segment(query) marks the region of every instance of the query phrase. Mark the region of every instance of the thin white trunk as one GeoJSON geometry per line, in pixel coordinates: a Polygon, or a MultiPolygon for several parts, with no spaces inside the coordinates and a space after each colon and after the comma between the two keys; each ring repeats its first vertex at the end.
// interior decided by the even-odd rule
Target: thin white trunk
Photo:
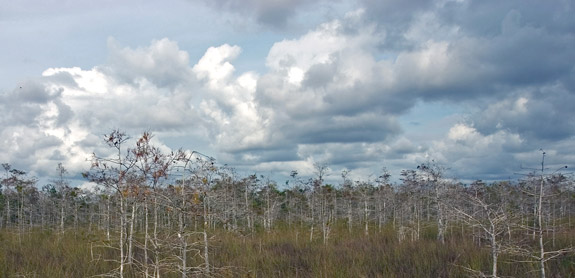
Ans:
{"type": "Polygon", "coordinates": [[[248,198],[248,186],[246,183],[245,193],[244,191],[245,206],[245,210],[247,221],[247,226],[250,231],[252,226],[251,224],[250,213],[250,208],[248,198]]]}
{"type": "Polygon", "coordinates": [[[347,213],[348,231],[351,235],[352,230],[353,222],[352,200],[350,199],[352,198],[348,199],[348,208],[347,213]]]}
{"type": "Polygon", "coordinates": [[[124,201],[123,196],[120,196],[120,241],[119,245],[120,251],[120,267],[119,274],[121,278],[125,277],[124,276],[125,253],[124,246],[125,226],[125,212],[124,201]]]}
{"type": "Polygon", "coordinates": [[[435,199],[437,204],[437,208],[438,212],[437,219],[438,231],[437,238],[443,245],[445,242],[445,235],[446,225],[444,217],[445,217],[443,207],[441,203],[439,188],[440,185],[436,185],[435,192],[435,199]]]}
{"type": "Polygon", "coordinates": [[[133,238],[135,222],[135,216],[137,208],[135,200],[132,205],[132,209],[130,223],[130,230],[128,238],[128,249],[127,260],[127,264],[132,264],[133,260],[133,238]]]}
{"type": "Polygon", "coordinates": [[[153,232],[154,259],[155,263],[154,264],[154,274],[156,278],[160,278],[160,254],[158,236],[158,207],[157,198],[157,194],[155,191],[154,202],[154,234],[153,232]]]}
{"type": "Polygon", "coordinates": [[[367,197],[365,197],[364,200],[364,222],[365,220],[364,232],[365,236],[367,236],[369,235],[368,216],[369,211],[368,210],[368,206],[367,197]]]}
{"type": "Polygon", "coordinates": [[[314,227],[313,222],[312,225],[310,229],[310,239],[309,239],[311,243],[313,241],[314,227]]]}
{"type": "Polygon", "coordinates": [[[491,224],[491,230],[489,233],[491,237],[492,265],[492,276],[493,278],[497,278],[498,266],[498,255],[499,251],[498,248],[496,228],[493,222],[491,224]]]}
{"type": "Polygon", "coordinates": [[[148,241],[150,240],[149,231],[149,222],[148,213],[149,213],[147,200],[144,200],[145,209],[145,231],[144,250],[144,263],[143,261],[144,267],[144,273],[145,273],[144,277],[147,278],[149,277],[148,258],[148,241]]]}
{"type": "Polygon", "coordinates": [[[77,230],[78,220],[78,205],[76,201],[74,201],[75,205],[74,203],[74,229],[77,230]]]}
{"type": "Polygon", "coordinates": [[[11,217],[10,202],[9,195],[6,199],[7,204],[6,205],[7,210],[6,213],[6,228],[10,227],[11,217]]]}
{"type": "Polygon", "coordinates": [[[65,213],[64,204],[64,200],[62,200],[61,209],[60,226],[60,230],[61,234],[64,234],[64,225],[65,213]]]}
{"type": "Polygon", "coordinates": [[[185,202],[186,198],[185,193],[185,181],[181,187],[182,197],[181,208],[179,216],[179,233],[178,235],[180,239],[181,243],[181,268],[182,278],[187,278],[187,243],[185,231],[185,209],[186,205],[185,202]]]}
{"type": "Polygon", "coordinates": [[[538,219],[537,223],[538,227],[538,237],[540,252],[539,256],[540,278],[546,278],[545,267],[545,252],[543,236],[542,215],[542,207],[544,190],[544,177],[541,175],[541,179],[539,191],[539,197],[537,211],[537,215],[538,219]]]}
{"type": "Polygon", "coordinates": [[[206,230],[205,229],[203,233],[204,243],[204,256],[205,272],[206,276],[208,276],[209,278],[210,272],[209,255],[208,238],[206,230]]]}
{"type": "Polygon", "coordinates": [[[106,235],[107,241],[110,241],[110,196],[108,196],[107,201],[106,221],[106,235]]]}

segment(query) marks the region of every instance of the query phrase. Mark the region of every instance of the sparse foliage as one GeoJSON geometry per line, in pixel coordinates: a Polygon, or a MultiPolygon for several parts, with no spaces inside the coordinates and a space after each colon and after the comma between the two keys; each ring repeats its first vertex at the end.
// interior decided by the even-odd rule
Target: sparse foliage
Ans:
{"type": "Polygon", "coordinates": [[[492,277],[516,276],[533,277],[559,276],[575,271],[575,265],[567,263],[573,256],[574,247],[571,236],[575,230],[575,190],[573,178],[558,171],[549,174],[542,163],[542,169],[517,182],[508,181],[489,183],[477,181],[467,185],[445,178],[447,169],[432,161],[401,172],[399,183],[393,183],[385,167],[376,178],[352,180],[349,170],[341,172],[341,183],[334,185],[325,182],[330,169],[324,164],[314,164],[315,175],[307,179],[292,171],[284,187],[264,175],[253,174],[242,177],[231,167],[218,165],[214,159],[197,152],[176,151],[167,153],[152,144],[152,133],[146,132],[134,139],[117,129],[103,138],[111,151],[109,156],[93,155],[90,169],[83,176],[101,187],[95,192],[86,192],[69,185],[66,168],[60,163],[56,169],[57,178],[38,191],[35,179],[3,163],[4,173],[1,180],[0,209],[2,231],[13,235],[23,246],[30,240],[26,235],[40,229],[54,230],[60,243],[82,239],[87,244],[90,264],[99,266],[90,275],[125,277],[175,277],[332,276],[339,272],[321,268],[322,264],[335,262],[332,253],[345,262],[373,264],[361,269],[352,266],[332,267],[342,273],[373,277],[386,277],[408,275],[420,277],[459,277],[463,276],[492,277]],[[400,267],[401,259],[426,264],[400,267]],[[267,264],[277,265],[276,271],[263,271],[267,264]],[[378,261],[367,258],[365,252],[378,261]]]}

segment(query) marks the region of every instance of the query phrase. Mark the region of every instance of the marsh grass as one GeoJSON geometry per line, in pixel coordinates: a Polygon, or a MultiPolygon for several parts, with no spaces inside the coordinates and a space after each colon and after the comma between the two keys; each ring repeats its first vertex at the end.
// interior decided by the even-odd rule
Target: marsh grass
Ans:
{"type": "MultiPolygon", "coordinates": [[[[443,246],[434,239],[434,228],[430,224],[423,233],[427,235],[416,241],[398,241],[394,230],[390,225],[379,231],[375,230],[366,237],[359,228],[350,232],[345,228],[336,226],[328,243],[324,245],[319,234],[310,243],[308,227],[279,228],[270,232],[259,230],[245,234],[221,230],[211,231],[210,250],[211,263],[214,267],[218,277],[389,277],[469,277],[468,268],[489,272],[491,262],[488,248],[478,246],[468,236],[454,235],[443,246]]],[[[0,277],[88,277],[108,273],[118,265],[111,260],[117,255],[114,250],[98,247],[104,238],[104,232],[92,233],[85,230],[69,231],[63,236],[50,230],[38,229],[18,236],[16,231],[0,231],[0,277]]],[[[537,265],[517,262],[520,258],[501,255],[500,271],[501,277],[538,277],[537,265]]],[[[575,256],[566,256],[548,263],[550,277],[575,277],[575,256]]],[[[556,244],[570,243],[573,233],[563,233],[556,244]]],[[[179,277],[175,270],[165,269],[162,277],[179,277]]],[[[203,259],[198,256],[190,256],[190,265],[200,265],[203,259]]],[[[141,275],[129,269],[125,277],[141,277],[141,275]]]]}
{"type": "Polygon", "coordinates": [[[0,277],[84,277],[103,272],[111,266],[104,262],[96,264],[92,262],[89,244],[85,234],[70,234],[62,236],[49,230],[34,230],[18,236],[15,232],[7,231],[0,232],[0,277]]]}

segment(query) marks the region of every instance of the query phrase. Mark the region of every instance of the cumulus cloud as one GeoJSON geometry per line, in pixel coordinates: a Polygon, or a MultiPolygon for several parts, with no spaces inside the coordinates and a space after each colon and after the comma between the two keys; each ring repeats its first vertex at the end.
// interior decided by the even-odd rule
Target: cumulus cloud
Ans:
{"type": "Polygon", "coordinates": [[[266,120],[258,113],[253,96],[256,88],[257,74],[250,72],[244,73],[238,76],[233,75],[235,68],[230,62],[238,56],[241,50],[238,46],[231,46],[226,44],[218,47],[211,47],[193,68],[195,74],[202,82],[204,87],[207,91],[207,97],[201,100],[199,110],[209,122],[209,129],[212,137],[216,140],[214,144],[216,148],[227,151],[235,151],[253,147],[265,145],[269,136],[266,126],[266,120]]]}
{"type": "Polygon", "coordinates": [[[62,101],[62,89],[53,89],[45,87],[41,82],[35,81],[24,82],[18,87],[0,96],[0,112],[2,116],[0,134],[2,141],[0,145],[0,160],[10,162],[21,168],[43,169],[51,160],[60,158],[60,153],[65,150],[62,146],[64,142],[57,134],[68,132],[67,126],[74,114],[70,107],[62,101]]]}
{"type": "Polygon", "coordinates": [[[231,46],[226,44],[219,47],[210,47],[199,61],[193,68],[194,72],[199,79],[204,79],[208,81],[208,84],[211,89],[217,89],[225,84],[234,72],[234,67],[230,62],[240,54],[241,50],[239,46],[231,46]]]}
{"type": "Polygon", "coordinates": [[[191,73],[189,63],[189,56],[187,52],[180,50],[176,42],[165,39],[152,41],[150,47],[133,49],[119,46],[115,39],[111,38],[108,41],[109,58],[107,65],[97,69],[107,75],[119,79],[118,82],[133,83],[144,82],[143,78],[158,87],[173,86],[189,79],[191,73]]]}
{"type": "Polygon", "coordinates": [[[519,135],[510,132],[502,131],[489,135],[482,135],[472,126],[464,124],[455,124],[449,131],[444,139],[439,141],[434,142],[429,152],[430,157],[452,169],[450,173],[456,177],[463,177],[467,179],[482,179],[486,180],[507,177],[520,170],[520,165],[517,159],[516,154],[525,151],[521,147],[523,140],[519,135]]]}
{"type": "Polygon", "coordinates": [[[537,167],[541,160],[541,147],[553,158],[546,165],[551,168],[556,168],[573,162],[572,147],[568,140],[557,140],[551,145],[538,145],[518,133],[508,130],[501,129],[491,134],[482,134],[471,124],[459,123],[452,126],[443,138],[433,141],[429,149],[425,152],[425,156],[419,154],[416,161],[423,161],[431,159],[449,168],[449,176],[462,179],[465,183],[476,179],[491,180],[512,179],[519,178],[518,173],[526,174],[532,169],[537,167]]]}
{"type": "Polygon", "coordinates": [[[369,27],[359,32],[347,33],[345,27],[351,24],[352,19],[347,18],[342,21],[338,20],[327,23],[297,39],[278,42],[271,49],[266,60],[270,72],[259,79],[256,95],[262,111],[273,111],[272,127],[277,127],[276,133],[282,134],[292,142],[308,143],[329,142],[350,142],[381,141],[401,131],[394,118],[399,107],[390,108],[388,103],[393,103],[394,90],[387,90],[391,82],[384,66],[376,61],[369,51],[376,42],[369,27]]]}
{"type": "Polygon", "coordinates": [[[460,1],[424,1],[415,5],[399,3],[392,1],[362,1],[367,16],[376,24],[376,33],[385,34],[378,43],[380,53],[396,57],[394,72],[398,72],[398,83],[409,85],[406,89],[428,100],[466,100],[483,97],[504,95],[508,90],[517,87],[548,84],[557,80],[572,79],[568,76],[574,66],[568,60],[575,58],[573,47],[575,36],[564,28],[574,22],[568,14],[573,12],[573,7],[561,1],[551,4],[531,1],[526,5],[524,1],[508,1],[502,6],[494,2],[460,1]]]}
{"type": "MultiPolygon", "coordinates": [[[[349,169],[362,174],[374,173],[387,163],[405,168],[434,158],[465,178],[500,178],[513,172],[522,161],[532,159],[535,151],[542,147],[572,163],[574,158],[560,153],[574,149],[568,143],[575,134],[574,117],[575,57],[572,6],[564,1],[549,5],[533,1],[509,1],[505,3],[466,1],[361,1],[354,2],[355,10],[298,35],[275,42],[264,56],[265,68],[258,71],[238,70],[235,64],[247,46],[224,44],[211,47],[196,61],[174,41],[169,39],[153,40],[147,47],[124,47],[112,38],[108,42],[109,59],[94,68],[58,67],[46,69],[41,77],[0,95],[2,154],[2,161],[23,161],[39,172],[50,172],[58,161],[66,160],[80,166],[88,154],[105,150],[98,144],[100,135],[118,127],[135,134],[147,129],[158,133],[158,143],[166,147],[170,137],[189,137],[209,145],[216,158],[246,170],[313,173],[313,164],[319,162],[333,165],[334,170],[349,169]],[[420,126],[402,126],[401,118],[414,109],[415,103],[439,103],[457,108],[464,120],[446,127],[445,134],[411,136],[420,126]]],[[[264,24],[281,28],[300,10],[313,5],[303,1],[251,1],[219,0],[208,4],[251,17],[264,24]]]]}
{"type": "Polygon", "coordinates": [[[550,142],[562,140],[570,138],[575,135],[575,115],[572,111],[575,100],[575,95],[561,87],[556,85],[542,87],[535,91],[528,90],[519,92],[507,98],[491,103],[482,111],[476,116],[476,122],[481,131],[488,134],[496,132],[499,130],[507,130],[521,134],[535,142],[546,144],[550,142]]]}
{"type": "Polygon", "coordinates": [[[187,53],[180,50],[175,42],[164,39],[152,42],[148,48],[132,49],[119,47],[112,39],[109,48],[112,62],[91,69],[69,68],[50,68],[44,71],[42,77],[34,81],[22,83],[19,87],[1,96],[0,111],[8,117],[2,117],[3,127],[1,131],[5,142],[2,161],[13,161],[40,174],[49,174],[58,162],[66,161],[72,171],[79,171],[86,167],[86,160],[92,152],[103,151],[98,144],[99,137],[115,128],[120,128],[137,133],[145,130],[162,131],[189,129],[190,123],[201,121],[196,112],[192,108],[194,80],[187,53]]]}

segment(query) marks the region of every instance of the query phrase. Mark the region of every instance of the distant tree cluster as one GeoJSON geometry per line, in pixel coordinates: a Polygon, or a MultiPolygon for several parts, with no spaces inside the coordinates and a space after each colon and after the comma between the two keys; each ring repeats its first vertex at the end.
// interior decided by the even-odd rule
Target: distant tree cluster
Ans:
{"type": "Polygon", "coordinates": [[[518,258],[516,263],[536,263],[541,278],[549,274],[546,262],[574,251],[573,243],[558,239],[575,227],[575,188],[573,179],[559,171],[548,171],[543,162],[540,169],[515,182],[507,181],[488,183],[479,180],[467,185],[444,177],[446,171],[438,164],[430,162],[402,171],[399,183],[390,183],[390,174],[384,168],[376,179],[350,180],[348,171],[342,172],[340,184],[326,184],[324,180],[328,169],[326,165],[316,164],[314,177],[302,179],[296,171],[292,171],[290,180],[281,188],[272,180],[260,175],[241,177],[230,167],[217,165],[214,159],[196,152],[177,151],[165,153],[151,143],[152,134],[146,132],[131,146],[126,146],[129,136],[117,130],[105,136],[105,142],[116,152],[113,157],[93,156],[91,169],[83,174],[86,179],[100,185],[99,190],[87,192],[69,185],[64,164],[56,165],[57,179],[39,189],[36,179],[3,163],[4,172],[0,185],[0,228],[24,233],[38,227],[52,229],[63,235],[80,227],[101,231],[107,236],[103,244],[114,251],[117,268],[108,274],[123,277],[127,268],[141,273],[143,277],[158,277],[167,269],[176,270],[183,278],[195,275],[211,275],[218,269],[210,264],[210,234],[217,229],[241,236],[263,230],[271,232],[275,229],[298,229],[307,231],[300,241],[320,241],[327,246],[338,224],[347,228],[337,230],[355,234],[361,226],[358,237],[369,236],[391,226],[395,232],[394,240],[402,242],[419,242],[424,229],[434,227],[436,241],[441,245],[455,237],[467,237],[481,248],[490,249],[491,269],[477,269],[470,266],[461,266],[477,277],[499,277],[498,266],[500,255],[505,254],[518,258]],[[201,257],[202,264],[191,265],[192,258],[201,257]]]}

